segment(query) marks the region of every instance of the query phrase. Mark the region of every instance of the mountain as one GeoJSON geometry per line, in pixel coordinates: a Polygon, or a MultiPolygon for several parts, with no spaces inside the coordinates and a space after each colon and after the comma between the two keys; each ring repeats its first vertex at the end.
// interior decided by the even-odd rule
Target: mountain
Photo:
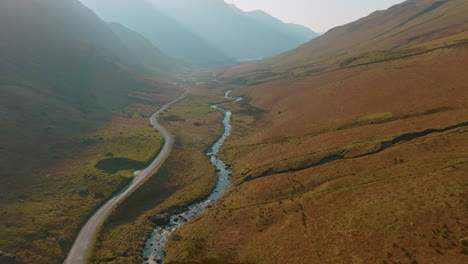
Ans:
{"type": "Polygon", "coordinates": [[[269,57],[286,51],[295,48],[317,36],[318,35],[309,29],[298,25],[286,24],[262,11],[245,12],[232,5],[228,5],[222,0],[202,0],[198,1],[188,0],[173,1],[169,0],[151,0],[152,4],[187,28],[192,32],[213,44],[218,49],[222,51],[226,54],[239,60],[269,57]]]}
{"type": "MultiPolygon", "coordinates": [[[[128,100],[126,96],[129,88],[124,83],[135,82],[144,85],[148,82],[139,77],[136,72],[145,73],[145,65],[140,60],[142,56],[136,57],[126,45],[133,36],[137,41],[144,42],[134,35],[125,38],[125,43],[103,22],[91,11],[77,1],[62,1],[58,2],[51,0],[40,1],[34,0],[26,1],[3,1],[1,11],[1,22],[0,29],[11,37],[2,40],[0,47],[3,62],[0,66],[2,70],[0,78],[6,93],[18,93],[16,89],[6,89],[5,85],[12,86],[17,86],[42,96],[46,96],[50,99],[63,101],[72,106],[82,109],[114,109],[124,105],[128,100]],[[113,90],[112,94],[107,93],[111,86],[113,90]]],[[[153,48],[151,55],[156,54],[167,61],[171,60],[153,48]]],[[[125,30],[119,27],[118,33],[125,30]]],[[[152,49],[147,45],[147,49],[152,49]]]]}
{"type": "MultiPolygon", "coordinates": [[[[262,61],[256,64],[250,64],[253,68],[272,78],[283,76],[289,76],[293,71],[295,75],[303,76],[338,69],[344,66],[351,66],[395,56],[397,52],[401,56],[407,54],[416,53],[420,50],[425,50],[424,46],[431,46],[436,47],[443,44],[443,40],[455,37],[462,38],[467,27],[462,3],[457,10],[456,1],[442,1],[420,0],[418,1],[407,1],[384,11],[377,11],[352,23],[334,28],[325,34],[300,47],[270,59],[262,61]]],[[[247,74],[252,75],[251,71],[242,66],[247,74]]],[[[253,74],[260,78],[258,74],[253,74]]]]}
{"type": "MultiPolygon", "coordinates": [[[[59,263],[70,242],[57,242],[58,236],[73,236],[82,221],[100,202],[100,198],[83,201],[76,207],[75,198],[80,185],[88,184],[83,177],[95,163],[84,160],[100,156],[105,150],[103,137],[114,137],[107,144],[114,144],[132,128],[138,130],[134,138],[148,126],[147,118],[132,118],[133,114],[143,116],[138,111],[146,107],[146,115],[155,108],[179,93],[180,89],[168,84],[173,82],[168,72],[156,80],[142,74],[147,73],[152,76],[167,69],[165,65],[174,65],[171,60],[138,36],[119,26],[111,25],[116,33],[90,10],[76,0],[59,1],[53,0],[0,0],[0,29],[2,36],[0,43],[0,144],[0,206],[2,214],[0,218],[0,251],[17,254],[17,263],[59,263]],[[144,60],[141,55],[134,52],[137,44],[148,53],[148,60],[144,60]],[[96,140],[91,134],[98,135],[96,140]]],[[[92,186],[99,189],[99,197],[108,197],[125,178],[113,177],[114,187],[110,185],[106,188],[104,182],[93,182],[92,186]]],[[[93,177],[103,177],[98,170],[93,177]]]]}
{"type": "Polygon", "coordinates": [[[468,141],[468,64],[468,2],[464,0],[410,0],[349,24],[338,27],[296,49],[262,61],[234,66],[219,71],[216,80],[245,85],[231,95],[245,98],[242,102],[226,105],[232,112],[232,133],[220,155],[233,171],[233,188],[201,217],[178,230],[172,235],[181,239],[168,239],[165,263],[434,263],[463,263],[467,262],[466,225],[466,181],[468,141]]]}
{"type": "Polygon", "coordinates": [[[139,62],[148,67],[147,72],[153,72],[170,71],[179,70],[183,68],[183,62],[178,61],[174,58],[170,57],[154,46],[152,42],[148,40],[138,33],[131,30],[118,23],[107,23],[108,27],[118,36],[121,41],[129,51],[133,55],[137,58],[139,62]]]}
{"type": "Polygon", "coordinates": [[[273,32],[275,30],[281,32],[281,34],[289,35],[292,39],[297,41],[296,46],[303,44],[318,36],[318,33],[313,32],[307,27],[295,24],[289,23],[285,23],[280,20],[261,10],[255,10],[250,12],[246,12],[240,9],[233,4],[229,4],[230,8],[240,15],[245,16],[256,21],[257,22],[269,27],[270,27],[273,32]]]}
{"type": "MultiPolygon", "coordinates": [[[[15,179],[28,178],[28,174],[20,174],[21,170],[44,162],[37,152],[80,131],[71,121],[78,123],[82,122],[83,130],[88,125],[123,108],[139,99],[132,96],[133,92],[153,89],[172,94],[177,92],[159,88],[156,81],[144,77],[140,72],[147,72],[142,56],[136,57],[126,45],[135,38],[137,43],[143,43],[145,50],[149,50],[148,59],[164,59],[168,65],[173,65],[171,60],[137,36],[126,37],[125,44],[107,25],[78,1],[72,0],[66,1],[40,0],[11,1],[0,2],[0,30],[9,37],[0,41],[0,87],[2,95],[0,109],[2,125],[1,138],[2,160],[8,156],[9,163],[1,167],[1,175],[9,175],[15,179]],[[35,163],[20,168],[16,167],[22,160],[35,163]],[[38,157],[37,161],[29,160],[33,156],[38,157]],[[49,128],[55,127],[56,133],[49,128]],[[28,142],[35,142],[34,146],[28,142]]],[[[129,32],[121,27],[111,25],[116,31],[129,32]]],[[[155,62],[151,62],[154,68],[161,67],[155,62]]]]}
{"type": "Polygon", "coordinates": [[[181,59],[193,64],[207,65],[222,64],[232,62],[231,58],[217,49],[208,41],[195,34],[175,20],[154,7],[144,0],[82,0],[80,1],[93,10],[104,20],[110,22],[116,22],[121,24],[128,28],[141,34],[168,55],[175,58],[181,59]]]}

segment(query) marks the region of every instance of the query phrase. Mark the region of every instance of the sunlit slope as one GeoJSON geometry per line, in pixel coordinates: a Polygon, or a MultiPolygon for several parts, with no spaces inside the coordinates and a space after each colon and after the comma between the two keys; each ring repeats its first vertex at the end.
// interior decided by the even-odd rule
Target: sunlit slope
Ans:
{"type": "Polygon", "coordinates": [[[235,92],[245,97],[243,102],[229,106],[233,112],[233,132],[221,156],[233,167],[235,185],[232,192],[200,218],[176,232],[183,240],[169,242],[166,248],[168,263],[402,263],[467,263],[467,241],[466,189],[468,114],[467,66],[468,52],[466,28],[467,1],[452,0],[438,3],[434,1],[409,1],[334,30],[298,49],[268,60],[231,67],[224,75],[226,80],[250,85],[235,92]]]}
{"type": "Polygon", "coordinates": [[[225,76],[230,78],[248,77],[247,82],[253,83],[268,80],[294,76],[307,76],[335,70],[346,67],[414,54],[447,45],[468,41],[468,20],[466,16],[467,2],[462,0],[439,1],[435,0],[410,0],[384,11],[376,11],[369,16],[352,23],[335,28],[323,35],[295,49],[276,57],[246,66],[244,65],[229,70],[225,76]]]}

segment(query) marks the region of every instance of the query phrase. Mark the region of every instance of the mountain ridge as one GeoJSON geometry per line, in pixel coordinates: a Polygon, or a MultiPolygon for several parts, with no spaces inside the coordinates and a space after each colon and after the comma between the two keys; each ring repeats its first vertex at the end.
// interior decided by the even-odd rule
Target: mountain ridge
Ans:
{"type": "Polygon", "coordinates": [[[296,47],[317,36],[317,34],[305,27],[286,24],[264,12],[245,12],[238,8],[227,4],[223,1],[201,1],[182,0],[177,2],[166,0],[151,0],[152,4],[181,23],[193,32],[214,44],[218,48],[236,59],[255,58],[264,58],[279,54],[288,50],[296,47]],[[298,26],[301,30],[297,31],[298,26]]]}
{"type": "MultiPolygon", "coordinates": [[[[463,11],[466,7],[466,2],[448,1],[443,5],[437,5],[438,8],[432,8],[434,4],[441,1],[425,0],[419,1],[407,1],[383,11],[376,11],[368,16],[351,23],[333,28],[323,35],[295,49],[269,59],[250,64],[250,66],[239,66],[238,69],[249,68],[247,75],[258,80],[264,79],[260,75],[289,77],[292,73],[296,76],[306,76],[366,62],[399,56],[393,54],[411,54],[434,46],[443,46],[444,37],[458,35],[461,40],[467,28],[466,21],[463,17],[463,11]],[[411,23],[401,24],[411,19],[411,23]],[[445,13],[451,13],[450,17],[445,13]]],[[[231,67],[233,73],[243,75],[240,71],[234,71],[237,67],[231,67]]]]}
{"type": "Polygon", "coordinates": [[[226,64],[232,62],[232,58],[222,53],[218,49],[202,38],[191,32],[184,26],[154,7],[145,0],[136,0],[132,1],[124,0],[104,0],[100,1],[92,0],[80,0],[95,12],[104,20],[108,22],[117,22],[141,34],[152,42],[156,47],[160,49],[165,53],[175,58],[180,59],[193,64],[201,64],[205,66],[209,66],[215,64],[226,64]]]}

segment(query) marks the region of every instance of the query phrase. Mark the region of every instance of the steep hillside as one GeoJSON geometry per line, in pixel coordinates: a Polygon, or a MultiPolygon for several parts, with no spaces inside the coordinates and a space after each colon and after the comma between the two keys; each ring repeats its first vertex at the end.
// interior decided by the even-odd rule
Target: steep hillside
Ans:
{"type": "Polygon", "coordinates": [[[153,111],[162,103],[177,95],[181,89],[167,84],[174,82],[168,73],[166,79],[155,80],[145,77],[140,73],[149,72],[145,62],[133,54],[112,30],[92,12],[78,1],[32,0],[16,1],[0,1],[0,30],[4,36],[0,42],[0,161],[0,251],[18,254],[18,263],[56,263],[60,262],[81,222],[91,210],[118,189],[131,178],[131,173],[107,173],[93,167],[98,161],[109,157],[102,154],[114,155],[144,163],[157,151],[161,140],[148,125],[145,117],[153,111]],[[90,196],[81,197],[77,190],[88,187],[90,196]],[[144,146],[140,141],[142,137],[146,137],[144,146]],[[113,183],[106,185],[106,180],[113,183]]]}
{"type": "Polygon", "coordinates": [[[465,1],[456,1],[452,0],[446,1],[420,0],[416,1],[407,1],[384,11],[377,11],[369,16],[352,23],[332,29],[327,33],[300,47],[273,58],[249,65],[242,65],[236,68],[231,68],[226,77],[244,78],[256,83],[265,80],[287,78],[293,76],[297,77],[313,75],[376,61],[415,54],[452,43],[456,40],[462,40],[466,38],[467,25],[468,21],[464,12],[467,4],[465,1]]]}
{"type": "Polygon", "coordinates": [[[230,67],[223,75],[226,81],[249,84],[235,93],[245,97],[243,102],[228,106],[233,112],[233,135],[228,141],[222,156],[233,168],[235,185],[233,190],[203,216],[176,232],[181,241],[171,239],[166,247],[167,255],[166,263],[451,263],[459,264],[468,262],[467,253],[466,172],[468,168],[468,82],[467,69],[468,50],[467,19],[468,5],[466,1],[411,0],[384,11],[377,12],[356,22],[337,28],[295,50],[261,62],[230,67]]]}
{"type": "Polygon", "coordinates": [[[208,65],[220,65],[232,62],[231,58],[212,45],[211,43],[192,32],[174,19],[152,6],[145,0],[82,0],[80,1],[93,10],[104,20],[110,22],[117,22],[141,34],[168,55],[195,64],[208,65]]]}
{"type": "MultiPolygon", "coordinates": [[[[25,134],[35,137],[43,134],[50,138],[56,137],[50,127],[60,127],[59,123],[65,128],[69,122],[63,119],[69,115],[70,119],[85,120],[94,114],[105,115],[111,111],[118,111],[136,99],[128,96],[132,89],[149,89],[154,81],[146,80],[122,65],[143,70],[143,64],[139,62],[112,31],[90,11],[76,1],[30,1],[5,1],[1,3],[0,29],[9,37],[1,40],[0,49],[2,59],[0,80],[1,78],[3,118],[12,124],[4,127],[9,131],[5,145],[17,143],[25,134]]],[[[16,153],[29,153],[25,149],[16,153]]],[[[13,145],[4,149],[21,147],[13,145]]],[[[31,150],[33,146],[24,146],[31,150]]]]}
{"type": "MultiPolygon", "coordinates": [[[[80,52],[94,52],[98,50],[101,55],[126,66],[136,69],[141,66],[135,58],[131,56],[115,34],[92,12],[84,7],[77,1],[37,1],[31,0],[17,2],[19,1],[2,1],[2,26],[2,32],[13,37],[2,40],[2,54],[8,59],[22,61],[34,59],[38,62],[52,67],[57,64],[56,60],[62,59],[68,48],[79,49],[80,52]],[[33,55],[40,50],[45,53],[40,59],[33,55]],[[52,43],[49,41],[49,37],[60,37],[59,39],[52,43]],[[42,41],[32,42],[40,37],[42,41]],[[54,8],[48,8],[51,4],[55,4],[54,8]]],[[[70,59],[70,53],[65,59],[70,59]]]]}
{"type": "Polygon", "coordinates": [[[213,44],[216,48],[233,57],[238,60],[255,59],[269,57],[286,51],[296,47],[308,41],[317,36],[317,35],[309,29],[301,26],[286,24],[261,11],[245,12],[232,5],[228,5],[222,0],[203,0],[199,1],[185,0],[176,1],[166,0],[150,0],[154,5],[169,15],[196,34],[213,44]]]}
{"type": "Polygon", "coordinates": [[[184,63],[168,56],[161,51],[156,47],[148,40],[141,35],[127,28],[120,24],[116,23],[108,23],[109,28],[116,34],[126,47],[138,60],[140,62],[147,67],[147,72],[158,72],[180,70],[184,69],[184,63]]]}

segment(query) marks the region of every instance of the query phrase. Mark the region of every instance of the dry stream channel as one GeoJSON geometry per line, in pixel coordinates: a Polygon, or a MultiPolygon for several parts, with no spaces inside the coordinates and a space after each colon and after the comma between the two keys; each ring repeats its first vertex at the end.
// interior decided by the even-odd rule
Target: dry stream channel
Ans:
{"type": "MultiPolygon", "coordinates": [[[[207,153],[207,154],[212,164],[217,168],[217,185],[210,195],[204,200],[190,205],[185,212],[177,214],[171,215],[168,224],[163,226],[157,226],[150,237],[147,241],[143,253],[144,260],[142,264],[157,264],[164,263],[165,256],[164,247],[172,233],[187,223],[204,213],[207,208],[209,207],[224,194],[227,192],[231,185],[232,179],[232,172],[228,168],[228,167],[218,156],[220,150],[226,139],[230,136],[232,127],[231,122],[232,112],[226,109],[219,107],[224,104],[241,101],[243,97],[230,97],[229,94],[233,91],[231,90],[225,93],[224,97],[231,100],[222,103],[214,104],[210,107],[225,113],[223,121],[224,131],[220,138],[214,143],[207,153]]],[[[174,239],[180,239],[180,237],[174,237],[174,239]]]]}

